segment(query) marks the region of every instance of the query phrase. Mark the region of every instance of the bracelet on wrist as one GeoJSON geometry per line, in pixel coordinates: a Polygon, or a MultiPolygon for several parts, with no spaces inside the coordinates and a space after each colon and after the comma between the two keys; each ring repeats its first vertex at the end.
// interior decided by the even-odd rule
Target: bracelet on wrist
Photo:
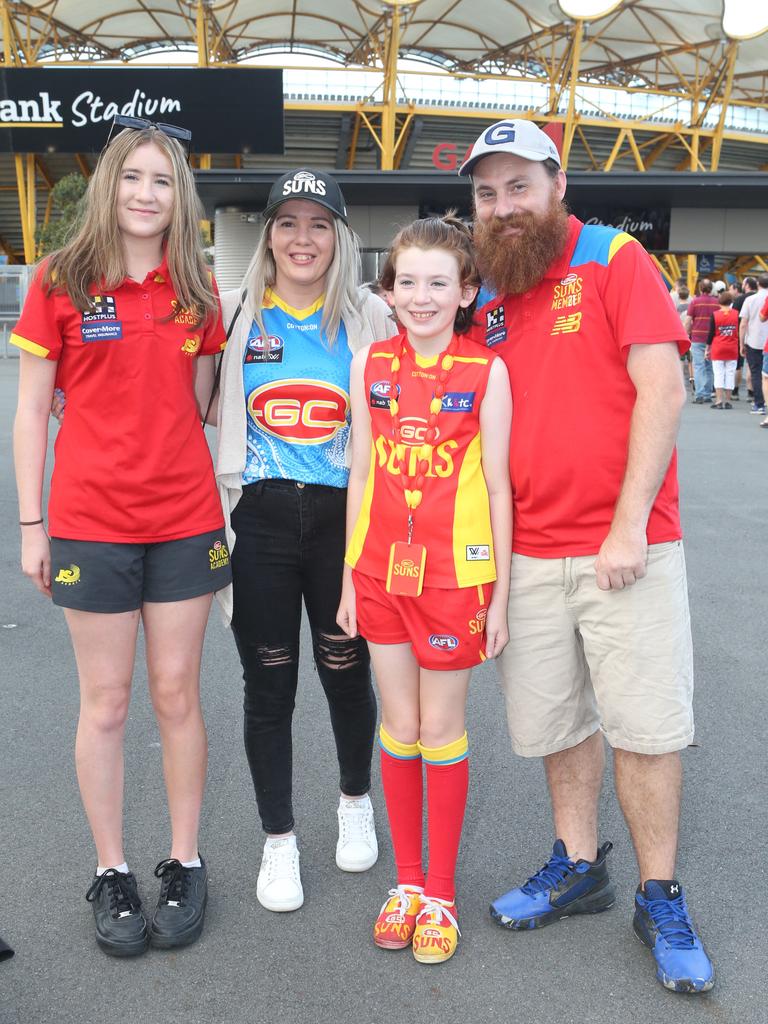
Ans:
{"type": "Polygon", "coordinates": [[[31,521],[19,521],[19,525],[23,527],[26,526],[30,526],[39,525],[43,524],[44,521],[43,518],[31,521]]]}

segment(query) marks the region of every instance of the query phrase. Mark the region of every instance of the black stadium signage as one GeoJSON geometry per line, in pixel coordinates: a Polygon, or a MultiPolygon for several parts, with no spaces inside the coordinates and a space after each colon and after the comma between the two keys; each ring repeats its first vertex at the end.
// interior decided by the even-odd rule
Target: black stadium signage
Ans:
{"type": "Polygon", "coordinates": [[[193,151],[200,153],[257,153],[282,154],[284,145],[282,71],[274,69],[252,68],[237,69],[181,68],[176,70],[138,69],[54,68],[12,68],[0,71],[0,152],[83,152],[100,150],[106,141],[113,116],[121,114],[191,129],[193,151]]]}

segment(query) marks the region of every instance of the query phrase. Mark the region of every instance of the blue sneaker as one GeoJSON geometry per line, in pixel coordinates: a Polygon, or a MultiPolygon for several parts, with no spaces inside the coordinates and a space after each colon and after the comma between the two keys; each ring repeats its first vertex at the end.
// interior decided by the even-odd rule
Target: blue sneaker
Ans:
{"type": "Polygon", "coordinates": [[[616,896],[607,874],[606,857],[613,845],[608,841],[599,848],[597,859],[593,862],[582,860],[574,862],[569,858],[563,841],[559,839],[554,844],[552,856],[546,865],[524,884],[500,897],[491,904],[490,911],[492,918],[503,927],[514,930],[525,930],[538,928],[575,914],[600,912],[612,906],[616,896]]]}
{"type": "Polygon", "coordinates": [[[687,909],[682,887],[677,881],[648,880],[643,888],[638,887],[635,899],[634,931],[640,940],[652,950],[657,964],[657,977],[664,987],[676,992],[695,993],[708,991],[715,984],[713,967],[695,930],[687,909]]]}

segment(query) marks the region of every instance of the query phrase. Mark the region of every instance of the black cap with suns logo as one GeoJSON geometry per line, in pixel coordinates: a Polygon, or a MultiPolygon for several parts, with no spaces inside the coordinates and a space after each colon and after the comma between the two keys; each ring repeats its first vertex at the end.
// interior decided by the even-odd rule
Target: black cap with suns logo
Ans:
{"type": "Polygon", "coordinates": [[[329,210],[346,224],[348,215],[345,201],[338,183],[328,173],[308,168],[300,168],[286,173],[275,182],[270,191],[266,207],[263,212],[264,219],[271,217],[282,203],[292,199],[302,199],[314,202],[329,210]]]}

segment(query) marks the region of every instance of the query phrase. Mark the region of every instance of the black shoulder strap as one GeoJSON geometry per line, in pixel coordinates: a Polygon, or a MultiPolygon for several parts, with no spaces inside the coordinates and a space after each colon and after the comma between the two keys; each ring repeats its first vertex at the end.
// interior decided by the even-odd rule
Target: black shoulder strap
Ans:
{"type": "MultiPolygon", "coordinates": [[[[219,389],[223,357],[223,350],[219,355],[213,384],[211,393],[204,417],[202,423],[205,428],[212,405],[214,399],[219,389]]],[[[237,306],[227,329],[225,341],[228,343],[240,314],[247,295],[247,288],[242,293],[240,301],[237,306]]]]}

